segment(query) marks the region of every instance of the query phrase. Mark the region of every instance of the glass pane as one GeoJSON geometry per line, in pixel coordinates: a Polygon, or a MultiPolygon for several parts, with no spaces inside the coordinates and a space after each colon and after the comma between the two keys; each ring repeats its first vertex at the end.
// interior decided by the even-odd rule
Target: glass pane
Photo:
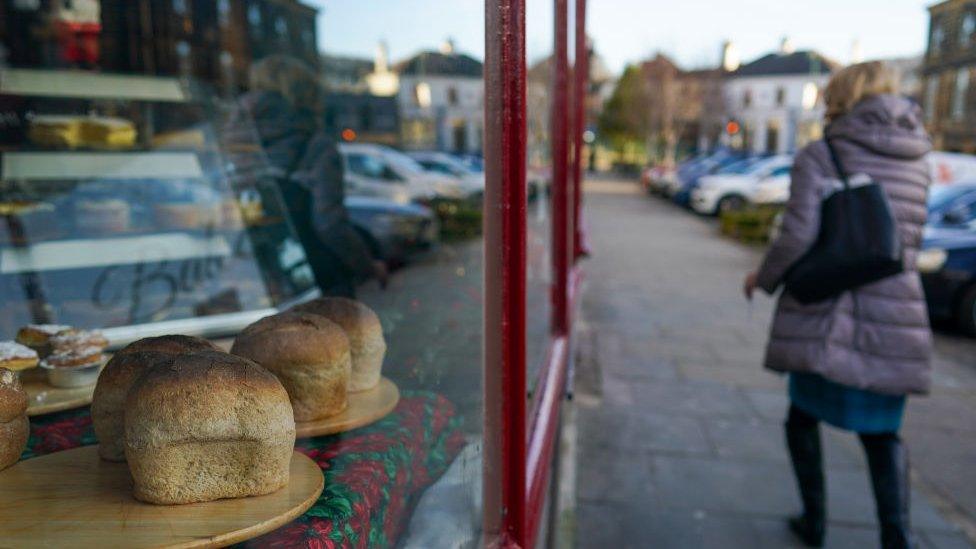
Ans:
{"type": "MultiPolygon", "coordinates": [[[[112,352],[143,336],[179,333],[205,336],[274,373],[288,392],[300,433],[296,447],[315,461],[325,474],[325,491],[306,515],[254,542],[255,546],[316,544],[325,538],[338,546],[413,547],[474,546],[480,541],[483,275],[482,269],[483,129],[483,5],[443,1],[379,3],[278,0],[91,0],[70,2],[0,1],[0,300],[0,340],[13,340],[25,324],[54,323],[104,332],[112,352]],[[280,316],[242,332],[250,324],[273,313],[280,316]],[[302,335],[284,344],[291,331],[302,335]]],[[[50,434],[25,455],[32,456],[99,442],[92,429],[62,430],[63,416],[40,414],[30,420],[50,434]]],[[[31,368],[20,376],[34,390],[52,389],[44,371],[31,368]]],[[[83,404],[64,413],[88,426],[89,409],[83,404]]]]}
{"type": "Polygon", "coordinates": [[[546,358],[551,312],[551,213],[550,188],[552,173],[550,124],[552,112],[553,74],[552,69],[554,6],[551,0],[528,0],[527,5],[527,35],[526,39],[528,70],[527,97],[527,183],[528,187],[527,320],[527,382],[530,393],[534,390],[539,371],[546,358]]]}

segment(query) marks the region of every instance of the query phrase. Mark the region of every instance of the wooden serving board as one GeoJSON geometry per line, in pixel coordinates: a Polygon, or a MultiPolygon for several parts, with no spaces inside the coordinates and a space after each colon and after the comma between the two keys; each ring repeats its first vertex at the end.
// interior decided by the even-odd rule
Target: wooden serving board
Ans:
{"type": "Polygon", "coordinates": [[[296,423],[296,433],[298,438],[302,438],[340,433],[368,425],[388,415],[396,406],[399,400],[399,391],[396,385],[386,377],[382,377],[379,384],[374,388],[367,391],[348,394],[348,407],[340,414],[317,421],[296,423]]]}
{"type": "Polygon", "coordinates": [[[324,480],[321,470],[309,457],[297,452],[293,453],[289,484],[275,493],[263,496],[185,505],[161,506],[143,503],[133,499],[131,478],[126,464],[105,462],[99,458],[96,446],[87,446],[23,461],[0,473],[0,545],[19,548],[86,547],[220,547],[250,539],[278,528],[297,518],[311,507],[323,490],[324,480]]]}
{"type": "Polygon", "coordinates": [[[22,379],[22,384],[29,397],[29,403],[27,412],[28,416],[34,416],[57,412],[70,409],[77,408],[91,404],[94,390],[96,384],[75,388],[55,388],[47,382],[46,377],[43,376],[37,379],[29,378],[22,379]]]}

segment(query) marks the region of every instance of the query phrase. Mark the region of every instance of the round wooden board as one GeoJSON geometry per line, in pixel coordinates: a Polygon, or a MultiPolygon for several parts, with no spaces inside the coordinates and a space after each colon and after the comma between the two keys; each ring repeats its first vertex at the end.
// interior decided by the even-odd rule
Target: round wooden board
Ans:
{"type": "Polygon", "coordinates": [[[321,470],[310,458],[296,451],[292,456],[289,485],[270,495],[175,506],[159,506],[139,502],[132,497],[132,481],[126,464],[105,462],[99,458],[96,446],[87,446],[23,461],[0,473],[0,545],[19,548],[84,547],[220,547],[250,539],[278,528],[297,518],[311,507],[323,490],[324,480],[321,470]]]}
{"type": "Polygon", "coordinates": [[[96,384],[75,388],[57,388],[50,385],[43,376],[38,379],[23,379],[22,384],[29,397],[28,416],[35,416],[77,408],[91,404],[94,390],[96,384]]]}
{"type": "Polygon", "coordinates": [[[296,422],[296,433],[298,438],[327,435],[339,433],[365,426],[381,419],[393,411],[399,400],[399,391],[396,385],[384,376],[377,386],[367,391],[349,394],[347,408],[340,414],[320,420],[311,422],[296,422]]]}

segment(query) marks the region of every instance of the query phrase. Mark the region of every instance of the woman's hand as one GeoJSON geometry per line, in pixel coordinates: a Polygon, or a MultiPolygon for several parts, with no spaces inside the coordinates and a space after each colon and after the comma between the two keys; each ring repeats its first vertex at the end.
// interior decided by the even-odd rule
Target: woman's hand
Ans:
{"type": "Polygon", "coordinates": [[[743,289],[745,296],[748,300],[752,300],[757,285],[758,273],[756,272],[752,272],[747,274],[744,282],[743,289]]]}

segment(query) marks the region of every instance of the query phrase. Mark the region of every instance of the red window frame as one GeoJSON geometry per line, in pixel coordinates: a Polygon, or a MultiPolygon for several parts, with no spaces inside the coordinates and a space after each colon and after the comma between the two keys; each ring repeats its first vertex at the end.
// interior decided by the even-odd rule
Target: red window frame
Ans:
{"type": "Polygon", "coordinates": [[[588,58],[585,28],[586,0],[575,0],[575,67],[571,89],[568,56],[568,0],[554,0],[555,13],[551,131],[552,139],[552,315],[547,357],[540,371],[530,410],[526,395],[526,103],[525,0],[486,0],[485,113],[485,261],[484,362],[485,366],[484,499],[483,529],[486,547],[533,547],[539,533],[568,372],[575,302],[581,276],[575,261],[586,252],[581,222],[582,157],[588,58]]]}

